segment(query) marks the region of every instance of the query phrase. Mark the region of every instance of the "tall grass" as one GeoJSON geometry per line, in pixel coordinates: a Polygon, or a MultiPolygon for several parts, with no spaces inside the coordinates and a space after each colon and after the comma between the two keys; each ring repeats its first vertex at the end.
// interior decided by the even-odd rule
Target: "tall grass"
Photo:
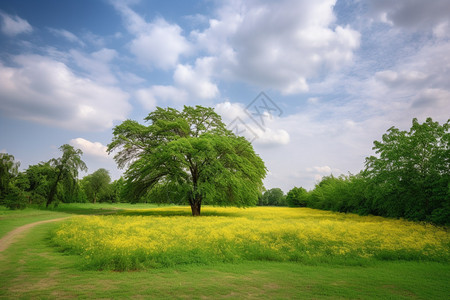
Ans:
{"type": "Polygon", "coordinates": [[[245,209],[229,208],[203,208],[204,217],[194,218],[189,216],[190,208],[173,207],[145,210],[130,210],[114,216],[81,216],[75,217],[64,223],[52,233],[52,241],[64,251],[83,256],[87,268],[100,269],[125,270],[171,266],[179,264],[205,264],[217,262],[234,262],[246,260],[295,261],[314,263],[362,264],[371,260],[423,260],[448,262],[450,257],[450,234],[444,229],[430,225],[370,216],[369,217],[321,211],[305,208],[286,208],[262,207],[245,209]]]}

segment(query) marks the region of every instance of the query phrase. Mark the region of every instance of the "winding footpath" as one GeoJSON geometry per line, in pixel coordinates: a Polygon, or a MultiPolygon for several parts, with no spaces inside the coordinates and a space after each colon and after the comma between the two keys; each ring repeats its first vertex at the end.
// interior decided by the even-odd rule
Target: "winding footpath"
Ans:
{"type": "Polygon", "coordinates": [[[20,234],[28,230],[29,229],[41,224],[47,223],[54,222],[66,219],[71,217],[63,217],[61,218],[53,219],[40,221],[24,225],[17,228],[11,231],[4,236],[4,237],[0,238],[0,252],[2,252],[8,248],[15,240],[20,234]]]}

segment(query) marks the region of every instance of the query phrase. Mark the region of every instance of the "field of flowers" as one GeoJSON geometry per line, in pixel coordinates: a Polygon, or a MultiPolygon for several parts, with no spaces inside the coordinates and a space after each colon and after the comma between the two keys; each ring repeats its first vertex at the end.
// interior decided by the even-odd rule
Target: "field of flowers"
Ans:
{"type": "Polygon", "coordinates": [[[450,235],[446,229],[430,225],[370,216],[367,217],[302,208],[259,207],[245,209],[208,207],[202,209],[202,217],[192,218],[188,207],[168,207],[143,210],[127,210],[118,215],[106,216],[77,216],[63,223],[52,234],[52,242],[64,251],[82,256],[87,268],[94,269],[128,270],[170,266],[182,264],[204,264],[218,262],[236,262],[246,260],[293,261],[313,263],[363,264],[372,260],[429,260],[446,262],[450,261],[450,235]]]}

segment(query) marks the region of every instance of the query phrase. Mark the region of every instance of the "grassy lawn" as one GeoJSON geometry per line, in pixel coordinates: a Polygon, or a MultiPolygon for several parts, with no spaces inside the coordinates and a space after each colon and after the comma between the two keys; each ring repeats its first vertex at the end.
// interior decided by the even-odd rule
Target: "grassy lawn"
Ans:
{"type": "MultiPolygon", "coordinates": [[[[410,299],[447,299],[450,292],[450,265],[446,263],[409,261],[374,261],[363,266],[347,266],[327,264],[308,265],[292,262],[242,262],[233,264],[221,263],[206,265],[187,265],[142,271],[122,272],[83,270],[82,265],[82,257],[60,253],[50,245],[49,232],[61,225],[61,222],[43,224],[35,227],[0,254],[0,298],[125,298],[129,297],[144,298],[164,298],[213,299],[220,298],[281,299],[410,299]]],[[[1,217],[16,215],[21,221],[31,221],[38,217],[47,218],[65,216],[83,207],[76,206],[61,208],[67,212],[28,210],[14,213],[2,214],[1,217]]],[[[108,206],[100,205],[91,208],[107,210],[108,206]]],[[[90,209],[81,210],[86,215],[90,209]]],[[[131,208],[124,205],[120,209],[131,208]]]]}
{"type": "Polygon", "coordinates": [[[10,210],[3,206],[0,206],[0,237],[4,236],[7,233],[17,227],[27,224],[39,221],[53,219],[70,216],[71,215],[81,215],[102,214],[116,212],[125,209],[137,209],[157,207],[156,205],[150,204],[133,204],[117,203],[113,204],[105,203],[98,204],[84,203],[74,203],[66,204],[62,203],[58,207],[51,210],[47,210],[34,208],[27,208],[23,210],[10,210]]]}

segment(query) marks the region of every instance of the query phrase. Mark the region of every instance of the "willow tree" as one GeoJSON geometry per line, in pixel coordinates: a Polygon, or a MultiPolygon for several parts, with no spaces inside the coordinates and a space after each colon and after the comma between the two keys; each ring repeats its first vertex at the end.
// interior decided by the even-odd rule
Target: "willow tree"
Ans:
{"type": "Polygon", "coordinates": [[[248,206],[256,204],[263,187],[262,179],[266,176],[266,168],[263,161],[255,152],[252,146],[245,138],[237,136],[227,129],[220,117],[213,109],[200,106],[192,107],[185,106],[182,112],[172,108],[163,109],[159,107],[144,119],[149,125],[144,125],[132,120],[127,120],[114,128],[112,141],[108,146],[109,153],[117,151],[114,158],[120,168],[127,168],[125,173],[126,183],[124,189],[125,195],[132,201],[136,201],[145,196],[155,202],[161,203],[190,204],[193,216],[200,215],[202,204],[211,204],[225,206],[248,206]]]}
{"type": "Polygon", "coordinates": [[[61,157],[56,159],[54,158],[49,161],[50,166],[52,166],[56,173],[55,178],[52,183],[48,196],[46,204],[47,208],[54,200],[55,196],[57,192],[58,184],[65,182],[69,186],[77,180],[78,174],[78,170],[87,171],[86,164],[81,160],[81,156],[83,153],[80,149],[76,149],[70,145],[64,144],[59,148],[63,153],[61,157]]]}

